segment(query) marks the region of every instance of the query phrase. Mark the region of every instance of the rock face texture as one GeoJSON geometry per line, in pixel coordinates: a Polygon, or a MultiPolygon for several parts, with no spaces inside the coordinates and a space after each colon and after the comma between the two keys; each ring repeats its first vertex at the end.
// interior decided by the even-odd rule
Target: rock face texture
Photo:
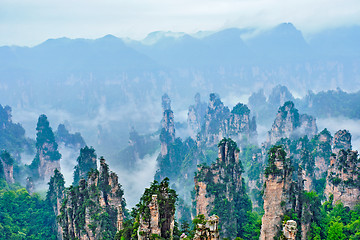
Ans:
{"type": "Polygon", "coordinates": [[[279,108],[276,118],[273,124],[271,129],[268,134],[268,144],[273,145],[282,138],[288,138],[293,139],[302,136],[306,135],[311,139],[317,132],[316,120],[311,116],[304,114],[300,115],[295,107],[293,102],[289,101],[279,108]]]}
{"type": "Polygon", "coordinates": [[[97,169],[96,161],[97,157],[96,153],[95,155],[95,151],[92,147],[84,146],[86,147],[80,149],[80,155],[77,159],[77,165],[75,166],[74,177],[73,185],[75,186],[79,183],[80,179],[87,179],[87,173],[92,169],[97,169]]]}
{"type": "MultiPolygon", "coordinates": [[[[48,190],[46,198],[47,200],[53,208],[53,210],[55,214],[55,216],[59,216],[60,215],[60,211],[64,197],[65,183],[63,175],[56,169],[54,172],[54,175],[50,178],[49,185],[49,190],[48,190]]],[[[63,239],[63,231],[60,225],[58,223],[57,226],[57,238],[59,239],[63,239]]]]}
{"type": "Polygon", "coordinates": [[[15,161],[19,162],[21,157],[20,158],[20,154],[26,150],[31,150],[32,153],[33,148],[30,140],[25,137],[25,131],[23,127],[18,123],[14,123],[12,120],[12,111],[11,107],[7,106],[3,107],[0,103],[0,150],[5,150],[11,154],[15,161]]]}
{"type": "Polygon", "coordinates": [[[100,171],[92,170],[89,174],[87,180],[81,179],[77,187],[72,187],[65,191],[63,203],[58,217],[60,225],[62,229],[64,239],[80,239],[84,240],[107,239],[113,239],[116,232],[122,229],[123,223],[123,210],[125,206],[125,202],[123,198],[123,191],[118,181],[117,174],[110,172],[104,158],[100,158],[100,171]]]}
{"type": "Polygon", "coordinates": [[[295,240],[296,238],[297,229],[297,225],[296,221],[292,220],[289,220],[284,224],[283,229],[283,234],[285,239],[288,240],[295,240]]]}
{"type": "Polygon", "coordinates": [[[172,239],[175,223],[175,204],[177,197],[175,191],[169,188],[169,184],[168,179],[164,179],[161,183],[154,181],[150,188],[146,189],[144,195],[141,197],[140,202],[137,206],[136,213],[137,211],[136,221],[139,225],[137,232],[137,237],[142,240],[151,239],[155,237],[163,239],[172,239]]]}
{"type": "Polygon", "coordinates": [[[175,132],[174,117],[173,112],[171,109],[171,103],[170,99],[166,93],[162,98],[163,115],[162,122],[162,127],[160,135],[161,149],[161,155],[164,156],[168,154],[169,143],[170,144],[172,144],[175,140],[175,132]]]}
{"type": "Polygon", "coordinates": [[[293,175],[290,165],[290,161],[286,157],[286,153],[281,147],[275,146],[269,150],[269,162],[265,172],[266,179],[265,183],[264,200],[264,213],[262,221],[260,240],[274,239],[274,237],[278,236],[282,225],[283,217],[293,210],[297,212],[300,207],[299,200],[299,195],[303,189],[301,175],[300,176],[297,183],[292,181],[293,175]]]}
{"type": "Polygon", "coordinates": [[[66,146],[69,147],[71,147],[75,149],[79,149],[85,147],[86,144],[84,140],[79,132],[77,132],[73,134],[69,132],[66,128],[64,124],[59,124],[57,130],[55,134],[56,138],[56,140],[59,144],[62,143],[66,146]]]}
{"type": "Polygon", "coordinates": [[[157,195],[152,195],[152,199],[149,205],[148,206],[150,210],[150,219],[151,220],[147,221],[140,214],[140,219],[138,233],[138,239],[141,240],[149,239],[149,237],[153,234],[157,234],[155,235],[161,236],[161,231],[159,226],[159,222],[160,216],[157,195]]]}
{"type": "Polygon", "coordinates": [[[349,131],[345,130],[340,130],[336,132],[333,139],[333,151],[336,155],[339,151],[339,150],[343,149],[347,150],[348,149],[352,150],[351,143],[351,135],[349,131]]]}
{"type": "Polygon", "coordinates": [[[219,216],[222,230],[222,234],[226,237],[233,238],[237,236],[241,236],[241,231],[242,227],[241,222],[246,216],[241,213],[251,209],[251,203],[245,192],[245,188],[242,176],[243,168],[239,158],[239,150],[235,142],[230,139],[224,138],[218,145],[219,149],[217,161],[209,167],[207,166],[202,166],[194,178],[196,195],[195,193],[196,210],[197,214],[202,214],[207,217],[214,213],[219,216]]]}
{"type": "Polygon", "coordinates": [[[13,174],[13,165],[15,161],[14,160],[7,151],[2,151],[0,155],[0,178],[4,178],[8,184],[11,184],[15,182],[13,174]]]}
{"type": "Polygon", "coordinates": [[[219,230],[218,229],[219,221],[219,217],[215,215],[213,215],[207,219],[205,223],[206,224],[198,224],[196,230],[193,240],[220,240],[219,230]]]}
{"type": "Polygon", "coordinates": [[[206,143],[207,146],[215,146],[219,141],[225,137],[230,137],[236,140],[242,140],[243,138],[250,139],[250,137],[256,136],[256,124],[255,119],[250,117],[250,112],[249,108],[245,105],[240,103],[235,106],[231,112],[230,112],[229,108],[225,106],[220,99],[215,93],[210,94],[210,99],[206,113],[205,117],[205,121],[200,134],[201,140],[206,143]]]}
{"type": "Polygon", "coordinates": [[[330,133],[327,129],[324,129],[318,136],[318,144],[316,147],[316,151],[317,153],[315,157],[315,167],[314,171],[315,177],[316,179],[325,178],[330,163],[329,158],[330,160],[331,151],[332,137],[330,133]]]}
{"type": "MultiPolygon", "coordinates": [[[[328,197],[332,194],[334,198],[334,202],[339,201],[339,200],[346,206],[353,208],[356,204],[360,202],[360,161],[358,157],[358,152],[347,149],[348,150],[340,149],[336,155],[332,155],[330,161],[330,165],[326,181],[326,188],[324,193],[328,197]]],[[[345,146],[349,146],[348,144],[345,146]]]]}
{"type": "Polygon", "coordinates": [[[189,128],[190,132],[190,136],[196,141],[197,135],[201,130],[201,126],[204,124],[206,111],[207,107],[206,103],[202,102],[201,103],[201,98],[199,93],[198,92],[195,96],[195,104],[190,106],[188,112],[188,116],[187,121],[189,128]]]}
{"type": "Polygon", "coordinates": [[[55,140],[54,134],[45,115],[40,115],[37,125],[36,149],[37,149],[36,155],[33,161],[29,167],[30,169],[33,180],[42,182],[47,183],[53,175],[56,168],[60,171],[60,163],[61,155],[58,151],[58,146],[55,140]]]}

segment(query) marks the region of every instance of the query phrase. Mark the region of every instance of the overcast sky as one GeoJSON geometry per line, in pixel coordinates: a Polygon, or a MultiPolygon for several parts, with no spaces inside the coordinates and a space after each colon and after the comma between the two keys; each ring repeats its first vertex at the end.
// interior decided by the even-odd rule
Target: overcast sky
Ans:
{"type": "Polygon", "coordinates": [[[259,27],[264,28],[284,22],[292,22],[295,26],[306,34],[310,34],[321,29],[354,24],[360,25],[360,0],[0,0],[0,45],[36,45],[47,39],[63,37],[76,38],[98,38],[108,34],[112,34],[119,37],[129,37],[135,39],[142,39],[149,33],[153,31],[176,31],[192,33],[202,30],[218,30],[229,27],[259,27]]]}

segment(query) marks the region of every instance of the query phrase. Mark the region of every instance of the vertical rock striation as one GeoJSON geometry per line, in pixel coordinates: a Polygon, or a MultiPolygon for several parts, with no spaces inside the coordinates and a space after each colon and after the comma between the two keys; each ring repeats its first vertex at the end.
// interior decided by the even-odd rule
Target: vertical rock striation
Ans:
{"type": "Polygon", "coordinates": [[[60,170],[60,163],[61,155],[58,150],[58,146],[55,140],[55,137],[47,119],[46,115],[40,115],[38,121],[36,131],[37,129],[36,146],[37,151],[35,157],[33,161],[29,167],[31,172],[32,179],[36,181],[47,183],[53,175],[55,170],[56,169],[60,170]]]}
{"type": "Polygon", "coordinates": [[[88,175],[87,181],[81,178],[77,187],[72,186],[66,190],[63,203],[58,217],[60,225],[63,231],[63,239],[69,239],[93,240],[98,239],[113,239],[117,231],[121,230],[123,225],[125,201],[123,198],[123,191],[118,181],[118,176],[114,173],[109,171],[109,167],[106,163],[104,158],[100,158],[100,170],[93,169],[88,175]]]}
{"type": "MultiPolygon", "coordinates": [[[[334,202],[340,201],[346,206],[353,208],[356,204],[360,202],[360,161],[358,157],[358,152],[347,149],[348,150],[340,149],[336,155],[332,155],[330,161],[330,165],[326,181],[325,195],[328,197],[332,194],[334,198],[334,202]]],[[[348,142],[346,142],[346,146],[350,147],[349,146],[348,142]]]]}
{"type": "Polygon", "coordinates": [[[210,166],[201,166],[194,179],[195,185],[195,193],[196,210],[197,214],[202,214],[207,217],[214,213],[219,216],[223,235],[230,238],[239,237],[243,237],[243,223],[247,217],[246,212],[251,210],[251,203],[245,191],[244,181],[242,177],[243,169],[242,165],[239,159],[239,150],[236,143],[230,139],[224,138],[218,145],[219,148],[218,157],[215,163],[210,166]]]}
{"type": "Polygon", "coordinates": [[[196,141],[198,133],[201,131],[201,126],[204,124],[206,111],[207,107],[206,103],[202,102],[201,103],[201,98],[199,93],[198,92],[195,96],[195,104],[190,106],[188,112],[188,116],[187,121],[190,132],[190,136],[196,141]]]}
{"type": "Polygon", "coordinates": [[[293,102],[289,101],[279,108],[276,118],[273,124],[271,129],[268,134],[268,142],[271,146],[275,144],[282,138],[288,138],[293,139],[302,136],[306,135],[311,139],[317,132],[316,121],[314,117],[304,114],[300,115],[295,107],[293,102]]]}

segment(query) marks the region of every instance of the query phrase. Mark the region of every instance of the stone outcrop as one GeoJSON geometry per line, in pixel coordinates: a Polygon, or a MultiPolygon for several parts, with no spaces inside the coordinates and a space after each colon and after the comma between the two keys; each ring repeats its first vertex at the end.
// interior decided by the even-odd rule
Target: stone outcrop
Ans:
{"type": "Polygon", "coordinates": [[[76,187],[72,186],[65,191],[63,204],[60,210],[59,223],[63,231],[63,239],[69,239],[93,240],[98,239],[113,239],[116,232],[121,230],[123,225],[125,202],[123,198],[123,191],[118,181],[117,174],[110,172],[104,158],[100,158],[100,170],[93,170],[89,172],[87,180],[81,179],[76,187]]]}
{"type": "Polygon", "coordinates": [[[314,172],[316,180],[317,179],[325,178],[326,176],[327,171],[330,164],[331,147],[332,141],[332,137],[330,133],[327,129],[324,129],[318,136],[317,141],[318,139],[318,143],[316,147],[315,166],[314,172]]]}
{"type": "MultiPolygon", "coordinates": [[[[49,202],[53,209],[55,216],[59,216],[60,215],[60,211],[64,197],[65,183],[65,181],[63,176],[57,169],[54,171],[54,175],[50,178],[49,185],[49,190],[48,190],[46,198],[48,202],[49,202]]],[[[63,239],[63,231],[60,225],[58,223],[57,226],[57,238],[59,239],[63,239]]]]}
{"type": "Polygon", "coordinates": [[[266,181],[265,179],[264,202],[264,214],[262,218],[262,222],[260,240],[274,239],[274,237],[278,236],[282,226],[283,217],[291,212],[291,211],[298,212],[300,207],[299,198],[300,194],[303,189],[302,183],[301,172],[298,176],[297,183],[293,181],[293,174],[289,159],[287,159],[285,151],[281,147],[275,146],[269,150],[269,160],[268,165],[265,171],[266,181]]]}
{"type": "Polygon", "coordinates": [[[14,178],[13,169],[14,160],[7,151],[2,151],[0,155],[0,178],[4,178],[8,184],[11,184],[15,182],[14,178]]]}
{"type": "Polygon", "coordinates": [[[161,183],[154,181],[149,189],[146,189],[143,196],[141,198],[136,210],[137,212],[136,220],[139,226],[137,230],[137,236],[139,240],[144,240],[157,238],[166,239],[172,239],[175,225],[175,204],[177,197],[175,191],[169,188],[169,180],[165,178],[161,183]]]}
{"type": "Polygon", "coordinates": [[[218,157],[215,163],[210,166],[201,166],[198,171],[194,179],[195,185],[195,193],[196,211],[198,215],[201,214],[208,217],[212,211],[219,216],[222,230],[222,234],[226,237],[233,238],[242,234],[239,231],[241,222],[245,216],[241,216],[241,212],[247,211],[251,210],[251,204],[249,199],[245,192],[245,188],[242,176],[243,170],[242,165],[239,159],[239,150],[236,143],[230,139],[224,138],[218,145],[219,148],[218,157]],[[234,228],[230,230],[230,225],[234,228]],[[241,203],[243,205],[237,205],[241,203]]]}
{"type": "Polygon", "coordinates": [[[330,160],[330,164],[326,181],[325,195],[329,197],[333,195],[334,202],[340,201],[346,206],[353,208],[356,204],[360,202],[360,161],[358,157],[358,152],[347,149],[348,150],[340,149],[336,155],[332,155],[330,160]]]}
{"type": "Polygon", "coordinates": [[[92,169],[97,169],[96,161],[97,157],[95,153],[95,149],[91,147],[85,146],[85,147],[80,149],[80,154],[78,158],[77,159],[77,165],[73,168],[75,169],[74,174],[74,178],[73,185],[77,185],[79,183],[80,179],[87,179],[87,173],[92,169]]]}
{"type": "Polygon", "coordinates": [[[199,93],[198,92],[195,96],[195,104],[190,106],[188,112],[188,116],[187,121],[190,132],[190,136],[196,141],[198,133],[201,131],[201,126],[204,124],[206,111],[207,107],[206,103],[202,102],[201,103],[201,98],[199,93]]]}
{"type": "Polygon", "coordinates": [[[256,137],[256,125],[255,118],[250,118],[250,110],[246,105],[239,103],[235,106],[231,112],[230,112],[229,108],[225,106],[220,99],[215,93],[210,94],[210,99],[206,113],[204,125],[202,127],[200,134],[201,141],[205,142],[206,146],[215,146],[219,141],[225,137],[230,137],[238,141],[244,140],[248,140],[253,137],[256,137]]]}
{"type": "Polygon", "coordinates": [[[171,103],[170,99],[166,93],[162,98],[163,115],[162,122],[162,127],[160,135],[161,149],[161,155],[164,156],[168,154],[168,150],[169,144],[172,144],[175,140],[175,133],[174,116],[173,112],[171,109],[171,103]]]}
{"type": "Polygon", "coordinates": [[[45,115],[40,115],[38,121],[36,130],[37,130],[36,146],[37,150],[36,155],[33,161],[29,167],[31,172],[32,180],[47,183],[53,175],[56,168],[60,171],[60,163],[61,155],[58,150],[58,146],[55,140],[54,134],[45,115]]]}
{"type": "Polygon", "coordinates": [[[19,163],[21,158],[21,153],[25,151],[33,153],[33,147],[30,139],[25,138],[25,131],[23,127],[18,123],[14,123],[12,120],[12,111],[11,107],[7,106],[3,106],[0,104],[0,150],[5,150],[10,153],[16,162],[19,163]]]}
{"type": "Polygon", "coordinates": [[[271,146],[275,144],[282,138],[287,138],[294,139],[306,135],[311,139],[317,132],[316,121],[314,117],[304,114],[300,115],[295,107],[293,102],[289,101],[279,108],[276,118],[273,124],[271,129],[268,134],[268,142],[271,146]]]}
{"type": "Polygon", "coordinates": [[[349,131],[345,130],[340,130],[336,132],[333,139],[333,153],[337,154],[341,149],[346,149],[344,150],[350,149],[350,150],[352,149],[351,144],[351,135],[349,131]]]}
{"type": "Polygon", "coordinates": [[[212,216],[208,218],[204,224],[199,223],[196,228],[196,231],[193,240],[220,240],[219,229],[218,230],[219,222],[219,217],[215,215],[212,215],[212,216]]]}
{"type": "Polygon", "coordinates": [[[64,124],[59,124],[57,130],[55,134],[56,138],[56,142],[60,144],[61,143],[65,145],[66,147],[70,147],[75,149],[79,149],[85,147],[86,144],[84,140],[79,132],[71,133],[66,128],[64,124]]]}
{"type": "Polygon", "coordinates": [[[161,236],[161,232],[159,226],[160,215],[159,210],[157,195],[152,195],[152,199],[149,205],[148,206],[150,210],[150,221],[146,221],[140,214],[139,223],[138,236],[138,240],[142,240],[149,239],[149,237],[153,234],[157,234],[155,235],[161,236]]]}
{"type": "Polygon", "coordinates": [[[285,239],[288,240],[295,240],[296,238],[297,229],[297,225],[296,221],[292,220],[287,220],[283,227],[283,234],[285,239]]]}

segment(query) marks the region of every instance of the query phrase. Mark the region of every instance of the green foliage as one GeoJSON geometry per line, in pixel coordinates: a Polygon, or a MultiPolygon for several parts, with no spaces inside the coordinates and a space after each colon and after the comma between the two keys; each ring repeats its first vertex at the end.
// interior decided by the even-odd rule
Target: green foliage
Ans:
{"type": "Polygon", "coordinates": [[[250,114],[250,110],[245,104],[239,103],[238,103],[233,109],[231,112],[231,113],[239,115],[248,115],[250,114]]]}
{"type": "Polygon", "coordinates": [[[55,137],[47,119],[46,115],[43,114],[39,116],[39,117],[36,130],[37,130],[36,145],[36,147],[38,151],[42,150],[45,155],[48,156],[51,161],[56,161],[60,159],[61,155],[58,151],[58,146],[55,140],[55,137]]]}
{"type": "Polygon", "coordinates": [[[64,146],[73,147],[83,147],[86,145],[84,140],[79,132],[72,134],[67,130],[64,124],[59,124],[56,133],[56,141],[60,143],[61,142],[62,142],[66,145],[64,146]]]}
{"type": "Polygon", "coordinates": [[[6,239],[15,240],[22,239],[27,240],[56,239],[55,224],[55,216],[53,211],[49,205],[36,194],[31,196],[26,190],[22,188],[14,190],[9,190],[13,187],[5,185],[6,183],[2,182],[1,189],[7,189],[0,192],[0,239],[6,239]]]}
{"type": "Polygon", "coordinates": [[[92,170],[90,169],[95,169],[97,168],[96,161],[97,156],[95,153],[95,149],[92,147],[85,146],[85,147],[80,149],[80,155],[77,159],[77,165],[73,168],[75,169],[74,174],[74,178],[73,185],[77,185],[79,182],[81,178],[87,179],[87,173],[92,170]]]}
{"type": "MultiPolygon", "coordinates": [[[[275,160],[284,162],[285,163],[286,159],[286,153],[281,146],[273,145],[275,146],[271,147],[268,153],[268,164],[266,168],[265,169],[265,175],[267,178],[270,174],[273,175],[279,175],[283,172],[281,170],[276,167],[275,160]]],[[[284,165],[285,168],[285,164],[284,165]]]]}

